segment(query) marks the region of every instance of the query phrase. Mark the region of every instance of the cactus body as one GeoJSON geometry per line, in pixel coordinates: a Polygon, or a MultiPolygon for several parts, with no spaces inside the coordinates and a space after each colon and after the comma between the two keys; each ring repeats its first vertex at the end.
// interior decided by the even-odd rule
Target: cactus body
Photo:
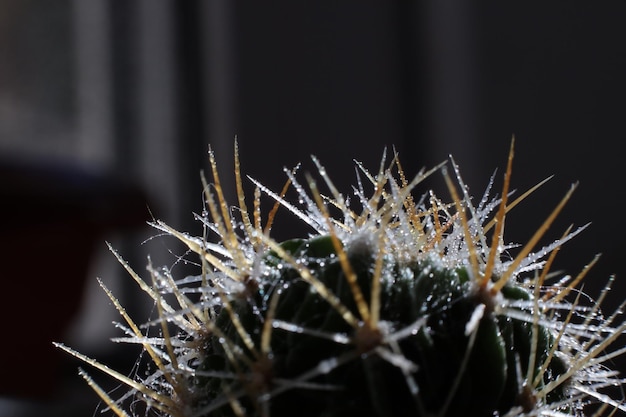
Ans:
{"type": "MultiPolygon", "coordinates": [[[[503,414],[515,406],[526,407],[519,383],[526,375],[531,347],[531,325],[524,321],[497,316],[488,305],[473,331],[465,328],[472,315],[488,295],[481,295],[464,268],[446,269],[426,260],[405,265],[391,263],[384,266],[381,297],[381,320],[386,332],[413,326],[411,335],[398,341],[398,348],[404,358],[416,366],[405,375],[401,366],[394,365],[365,349],[345,363],[308,381],[317,384],[318,388],[294,386],[270,401],[269,413],[272,417],[293,416],[411,416],[450,415],[492,416],[496,412],[503,414]],[[413,378],[420,392],[416,397],[407,384],[407,378],[413,378]]],[[[301,279],[297,270],[272,253],[265,258],[273,272],[252,299],[233,300],[232,305],[247,333],[256,337],[256,344],[260,343],[262,320],[267,315],[268,299],[276,290],[280,292],[274,318],[302,329],[315,329],[328,335],[345,335],[351,342],[344,344],[315,335],[284,331],[275,331],[272,343],[271,372],[261,376],[244,363],[229,363],[217,336],[209,337],[206,348],[206,358],[200,369],[234,373],[238,367],[244,376],[237,386],[252,395],[244,404],[249,409],[254,409],[255,397],[274,389],[274,379],[285,381],[294,380],[328,360],[345,357],[360,349],[354,329],[301,279]],[[265,386],[251,387],[255,378],[263,378],[265,386]]],[[[349,308],[356,310],[353,297],[329,236],[287,241],[281,245],[305,266],[349,308]]],[[[374,271],[375,253],[361,250],[355,254],[347,253],[362,292],[370,295],[374,271]]],[[[219,378],[199,378],[197,382],[199,398],[217,397],[230,382],[219,378]]],[[[554,339],[545,328],[539,326],[536,364],[544,363],[554,339]]],[[[215,320],[223,329],[225,335],[237,344],[241,341],[227,311],[222,309],[215,320]]],[[[557,380],[565,365],[555,358],[552,364],[543,371],[545,382],[557,380]]],[[[507,286],[502,293],[511,300],[530,300],[527,290],[517,286],[507,286]]],[[[227,405],[215,416],[235,416],[233,410],[227,405]]],[[[378,348],[383,341],[377,340],[370,349],[378,348]]],[[[554,399],[561,399],[563,395],[560,389],[554,399]]]]}

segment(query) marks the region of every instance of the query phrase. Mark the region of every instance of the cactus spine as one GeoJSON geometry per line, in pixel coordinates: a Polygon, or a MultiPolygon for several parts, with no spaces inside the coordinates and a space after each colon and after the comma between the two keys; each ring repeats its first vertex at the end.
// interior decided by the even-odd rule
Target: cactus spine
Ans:
{"type": "Polygon", "coordinates": [[[159,317],[150,323],[160,330],[161,338],[148,337],[126,314],[113,295],[105,289],[127,322],[128,343],[141,343],[156,367],[151,376],[142,379],[126,377],[63,345],[59,346],[131,387],[129,394],[115,401],[82,373],[116,415],[127,416],[124,406],[130,396],[144,400],[148,416],[278,417],[401,416],[495,416],[582,415],[595,405],[599,416],[626,408],[605,393],[606,388],[623,384],[617,373],[606,369],[606,362],[623,351],[606,352],[626,326],[618,322],[619,312],[605,318],[597,301],[584,306],[577,288],[588,267],[575,279],[555,281],[547,274],[558,248],[585,228],[570,230],[554,243],[535,251],[535,247],[573,192],[571,188],[531,238],[513,257],[503,238],[506,213],[531,192],[509,202],[509,188],[513,151],[512,144],[500,198],[486,196],[475,206],[453,160],[456,185],[444,163],[407,181],[396,154],[391,163],[373,174],[358,166],[373,190],[369,195],[360,177],[354,191],[359,211],[338,191],[319,162],[313,158],[330,196],[323,196],[312,177],[301,185],[294,171],[285,171],[302,204],[296,205],[253,180],[257,187],[252,213],[246,206],[236,149],[235,169],[240,209],[232,212],[224,198],[212,152],[213,185],[205,184],[207,215],[199,217],[206,231],[218,237],[217,243],[184,234],[158,220],[153,226],[180,239],[201,259],[201,273],[193,279],[176,280],[166,268],[150,268],[152,285],[144,281],[113,251],[158,307],[159,317]],[[275,209],[263,225],[259,201],[262,192],[308,224],[313,232],[306,238],[277,242],[269,236],[275,209]],[[430,191],[416,201],[411,193],[421,182],[438,170],[444,175],[452,201],[445,204],[430,191]]]}

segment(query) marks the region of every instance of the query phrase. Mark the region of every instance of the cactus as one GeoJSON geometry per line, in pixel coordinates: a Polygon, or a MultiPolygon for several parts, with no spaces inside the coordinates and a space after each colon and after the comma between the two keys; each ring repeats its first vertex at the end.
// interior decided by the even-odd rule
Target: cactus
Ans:
{"type": "Polygon", "coordinates": [[[596,300],[585,295],[579,286],[597,257],[574,278],[553,276],[549,268],[562,245],[586,228],[569,229],[550,245],[535,249],[573,192],[571,188],[525,245],[504,244],[505,215],[537,187],[514,199],[509,189],[513,155],[512,142],[500,197],[487,194],[475,205],[453,159],[407,180],[396,154],[388,165],[384,155],[378,172],[372,174],[361,166],[354,191],[355,204],[337,191],[322,164],[312,158],[330,195],[324,196],[311,176],[301,185],[295,170],[285,170],[289,181],[279,195],[252,179],[257,188],[252,211],[247,210],[236,147],[235,170],[239,207],[232,211],[224,198],[213,153],[209,153],[214,182],[210,185],[203,179],[207,211],[199,218],[204,228],[203,238],[192,237],[156,220],[154,227],[181,240],[200,261],[199,276],[176,280],[168,269],[149,266],[151,282],[144,281],[112,247],[111,250],[156,305],[159,316],[145,326],[160,332],[157,338],[133,322],[111,292],[101,284],[126,321],[127,337],[118,340],[142,345],[153,364],[149,377],[128,377],[64,345],[56,345],[130,387],[128,393],[115,400],[102,390],[85,371],[79,371],[115,415],[248,417],[433,416],[579,416],[589,412],[601,415],[626,411],[626,407],[609,395],[609,388],[622,386],[622,379],[607,363],[625,349],[609,349],[626,328],[620,320],[621,307],[606,317],[600,307],[613,278],[596,300]],[[279,206],[303,220],[312,230],[309,236],[277,243],[269,234],[279,206]],[[415,188],[435,172],[442,172],[452,199],[446,204],[429,190],[417,201],[413,195],[415,188]],[[276,201],[263,224],[260,200],[262,192],[276,201]],[[296,188],[299,204],[290,203],[284,195],[288,185],[296,188]],[[146,405],[140,412],[136,405],[138,398],[146,405]],[[451,164],[456,182],[448,172],[451,164]]]}

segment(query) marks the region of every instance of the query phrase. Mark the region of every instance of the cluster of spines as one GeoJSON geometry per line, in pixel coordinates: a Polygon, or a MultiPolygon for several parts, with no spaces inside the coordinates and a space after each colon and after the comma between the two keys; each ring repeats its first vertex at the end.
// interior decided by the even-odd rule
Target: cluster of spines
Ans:
{"type": "MultiPolygon", "coordinates": [[[[219,243],[209,243],[207,238],[194,238],[158,221],[153,226],[178,238],[200,257],[203,272],[192,282],[175,281],[168,271],[150,268],[152,283],[146,282],[112,249],[124,267],[156,304],[160,317],[142,327],[160,326],[160,337],[148,337],[148,332],[134,322],[113,295],[101,284],[126,322],[128,337],[119,340],[142,345],[155,367],[153,374],[143,380],[126,376],[63,345],[59,346],[128,386],[130,392],[115,401],[97,386],[85,372],[80,372],[115,414],[126,417],[122,404],[129,398],[138,395],[155,414],[170,416],[208,415],[221,407],[230,407],[235,416],[247,415],[240,398],[252,395],[256,398],[258,415],[267,415],[271,398],[295,387],[304,387],[317,375],[328,372],[365,351],[373,352],[405,369],[410,390],[417,390],[409,375],[413,364],[388,347],[389,343],[415,331],[423,323],[414,323],[389,335],[380,319],[380,298],[382,270],[385,257],[394,256],[400,263],[435,257],[448,268],[464,265],[484,300],[483,305],[497,310],[497,314],[525,321],[532,326],[533,347],[537,347],[538,326],[547,327],[554,336],[554,341],[538,373],[530,365],[525,380],[520,382],[529,406],[511,410],[510,415],[566,415],[579,412],[586,402],[597,401],[602,404],[597,413],[624,407],[601,392],[606,386],[623,383],[616,372],[604,369],[603,364],[625,350],[604,353],[626,327],[617,323],[620,311],[603,319],[599,307],[605,293],[590,307],[580,307],[577,287],[595,260],[574,279],[550,285],[545,283],[552,262],[561,245],[582,230],[568,231],[552,244],[536,252],[532,252],[573,192],[574,186],[512,260],[504,261],[503,231],[506,214],[533,190],[512,201],[508,202],[513,146],[511,149],[500,199],[489,199],[486,192],[478,207],[472,205],[468,190],[453,163],[462,198],[443,164],[427,172],[420,172],[411,183],[406,180],[396,155],[391,166],[384,169],[384,158],[377,176],[359,168],[374,187],[373,196],[367,197],[361,182],[354,192],[362,207],[361,213],[354,212],[317,161],[318,170],[330,192],[330,197],[322,196],[313,178],[307,177],[308,192],[297,181],[294,171],[286,171],[289,179],[279,195],[258,184],[251,216],[245,203],[237,149],[234,150],[239,219],[234,218],[224,197],[214,157],[210,152],[213,181],[211,186],[204,180],[206,203],[209,215],[200,217],[207,229],[219,237],[219,243]],[[271,250],[292,269],[354,329],[354,337],[337,334],[318,335],[354,345],[354,355],[324,360],[308,372],[293,380],[270,380],[271,337],[274,331],[305,331],[273,318],[279,292],[270,298],[261,334],[256,343],[232,307],[233,298],[244,297],[260,288],[267,266],[261,260],[271,250]],[[313,227],[316,234],[329,236],[353,297],[356,311],[350,309],[304,265],[269,235],[276,211],[281,205],[313,227]],[[209,335],[217,337],[228,361],[234,364],[244,362],[247,368],[234,373],[204,370],[203,375],[216,378],[249,381],[242,389],[225,391],[208,402],[197,401],[193,380],[198,377],[202,348],[209,335]],[[359,287],[347,253],[350,244],[359,245],[358,239],[371,239],[377,249],[370,293],[366,298],[359,287]],[[431,193],[427,196],[430,206],[415,202],[411,194],[415,186],[437,169],[443,172],[453,202],[445,205],[431,193]],[[507,301],[498,295],[509,281],[527,286],[532,294],[531,300],[507,301]],[[568,367],[557,379],[542,386],[541,376],[555,355],[562,356],[568,367]],[[216,323],[217,309],[226,311],[242,344],[233,343],[216,323]],[[277,200],[263,228],[261,222],[260,199],[261,191],[277,200]],[[568,398],[555,403],[545,403],[545,397],[567,381],[568,398]],[[304,211],[283,198],[290,183],[305,203],[304,211]],[[344,219],[331,217],[329,205],[338,208],[344,219]],[[534,277],[521,282],[521,272],[534,272],[534,277]],[[573,323],[577,315],[587,316],[579,323],[573,323]],[[168,322],[175,326],[177,333],[172,335],[168,322]],[[567,300],[570,293],[578,294],[572,302],[567,300]],[[397,181],[390,167],[397,166],[397,181]],[[487,242],[487,234],[492,228],[491,243],[487,242]],[[495,217],[487,217],[496,209],[495,217]]],[[[469,334],[482,313],[478,309],[467,324],[469,334]]]]}

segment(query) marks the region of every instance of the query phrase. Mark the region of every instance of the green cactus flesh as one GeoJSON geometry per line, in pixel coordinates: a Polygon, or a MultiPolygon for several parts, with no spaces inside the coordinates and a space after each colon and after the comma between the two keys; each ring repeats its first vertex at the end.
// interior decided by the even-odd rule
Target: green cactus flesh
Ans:
{"type": "MultiPolygon", "coordinates": [[[[447,269],[428,259],[403,265],[391,262],[383,267],[380,300],[380,323],[385,325],[387,333],[404,328],[410,329],[410,335],[397,341],[396,348],[403,358],[416,365],[409,371],[371,352],[381,344],[379,329],[356,331],[300,275],[297,269],[289,265],[274,252],[270,252],[262,260],[274,272],[265,278],[254,293],[230,301],[230,309],[217,310],[216,325],[223,333],[206,337],[202,362],[195,378],[197,409],[223,394],[225,389],[236,392],[231,380],[202,375],[210,370],[239,375],[238,388],[245,392],[240,403],[250,415],[263,412],[254,409],[265,404],[271,417],[312,416],[416,416],[447,415],[491,416],[505,413],[512,408],[531,409],[535,400],[520,384],[526,377],[533,347],[535,352],[532,375],[543,372],[539,385],[555,380],[567,370],[564,362],[554,357],[542,368],[555,341],[547,328],[494,313],[493,297],[472,282],[465,268],[447,269]],[[246,332],[259,346],[263,325],[272,295],[280,291],[273,320],[291,323],[295,331],[272,330],[271,355],[246,361],[230,361],[225,350],[224,338],[242,347],[241,333],[233,323],[232,317],[237,316],[246,332]],[[468,332],[466,327],[481,303],[485,311],[473,331],[468,332]],[[318,370],[317,375],[299,386],[297,382],[311,370],[318,370]],[[270,394],[279,384],[284,384],[288,392],[270,394]],[[349,342],[340,344],[332,335],[343,335],[349,342]],[[272,395],[271,401],[259,401],[264,395],[272,395]],[[370,342],[363,341],[363,334],[369,334],[370,342]],[[315,335],[303,329],[316,329],[315,335]]],[[[289,240],[280,246],[301,263],[351,311],[357,311],[354,298],[329,235],[305,240],[289,240]]],[[[374,275],[375,254],[363,249],[354,252],[346,251],[358,284],[368,304],[374,275]]],[[[509,301],[526,301],[532,299],[527,289],[509,283],[500,292],[509,301]]],[[[236,416],[228,402],[210,415],[236,416]]],[[[565,386],[551,391],[547,402],[563,399],[565,386]]]]}

